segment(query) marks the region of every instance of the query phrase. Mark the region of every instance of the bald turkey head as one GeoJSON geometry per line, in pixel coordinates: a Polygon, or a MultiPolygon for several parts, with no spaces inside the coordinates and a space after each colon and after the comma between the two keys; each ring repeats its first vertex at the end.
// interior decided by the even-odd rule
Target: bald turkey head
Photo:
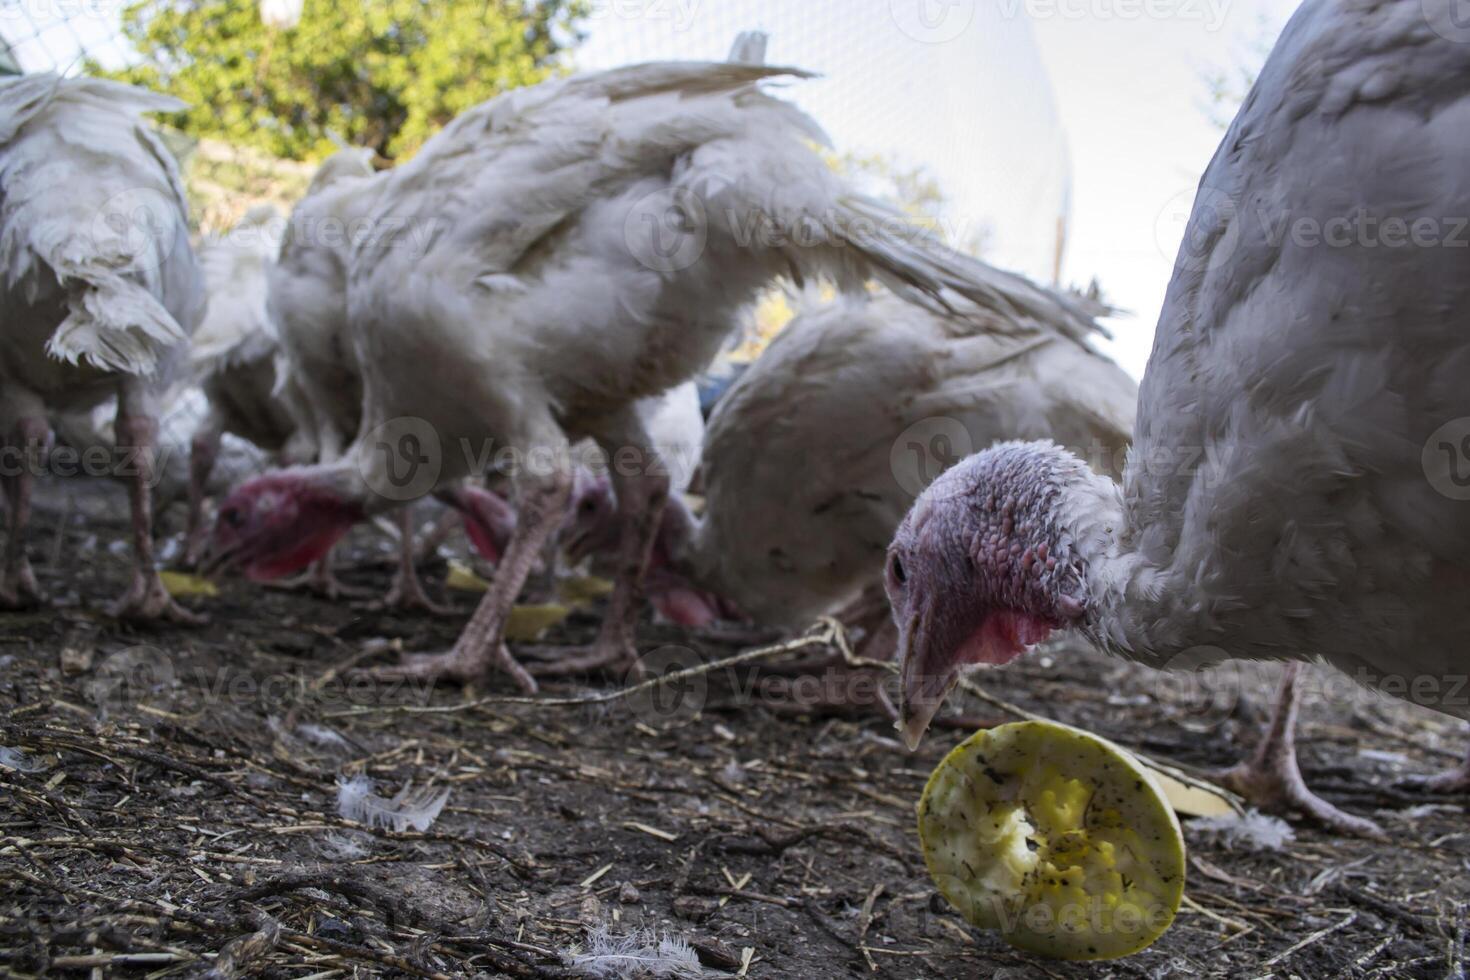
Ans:
{"type": "Polygon", "coordinates": [[[325,556],[351,527],[366,516],[362,506],[328,480],[320,479],[314,468],[297,468],[268,473],[241,484],[220,506],[204,566],[209,571],[239,568],[253,581],[268,581],[302,569],[325,556]]]}
{"type": "MultiPolygon", "coordinates": [[[[697,627],[707,626],[721,619],[739,620],[744,618],[735,605],[716,593],[697,584],[696,577],[684,559],[697,522],[679,495],[674,493],[669,499],[663,511],[644,583],[645,596],[663,619],[682,626],[697,627]]],[[[622,529],[612,488],[607,477],[581,472],[578,478],[571,505],[569,541],[566,549],[570,560],[578,562],[591,555],[616,554],[622,529]]]]}
{"type": "Polygon", "coordinates": [[[889,549],[884,583],[900,634],[899,651],[903,702],[899,726],[909,747],[915,749],[940,705],[966,666],[1007,664],[1052,632],[1080,620],[1086,609],[1084,570],[1057,511],[1064,475],[1081,462],[1050,443],[1002,443],[964,460],[943,474],[922,493],[900,526],[889,549]]]}

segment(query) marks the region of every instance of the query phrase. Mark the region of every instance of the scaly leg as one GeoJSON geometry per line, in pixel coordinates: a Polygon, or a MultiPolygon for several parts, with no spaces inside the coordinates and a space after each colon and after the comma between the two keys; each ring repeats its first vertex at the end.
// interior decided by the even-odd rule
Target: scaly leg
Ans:
{"type": "Polygon", "coordinates": [[[1470,751],[1467,751],[1466,759],[1460,766],[1432,776],[1424,777],[1413,777],[1402,781],[1401,785],[1406,788],[1419,790],[1427,793],[1444,794],[1463,794],[1470,793],[1470,751]]]}
{"type": "Polygon", "coordinates": [[[549,474],[527,473],[522,475],[521,509],[518,522],[491,586],[451,651],[439,655],[409,655],[398,665],[369,671],[368,675],[380,680],[412,680],[433,682],[442,679],[464,682],[480,679],[493,666],[511,675],[522,689],[530,693],[538,689],[534,678],[512,657],[503,640],[508,619],[528,575],[546,541],[560,524],[571,488],[570,472],[554,466],[549,474]]]}
{"type": "Polygon", "coordinates": [[[8,531],[3,569],[0,573],[0,609],[17,610],[43,605],[48,601],[37,582],[25,549],[25,532],[29,521],[31,494],[35,471],[44,457],[50,433],[49,427],[42,416],[27,416],[20,419],[6,444],[7,453],[3,461],[3,483],[9,511],[8,531]]]}
{"type": "Polygon", "coordinates": [[[1297,811],[1336,831],[1358,836],[1383,838],[1383,831],[1372,821],[1346,813],[1312,793],[1304,783],[1297,762],[1294,733],[1297,721],[1300,695],[1298,685],[1301,663],[1286,664],[1269,725],[1253,756],[1218,776],[1218,781],[1261,809],[1297,811]]]}
{"type": "Polygon", "coordinates": [[[120,386],[115,432],[117,445],[126,466],[130,496],[134,552],[134,566],[131,586],[109,612],[116,618],[149,621],[167,620],[196,625],[204,623],[206,619],[179,606],[166,590],[156,568],[152,530],[151,494],[157,468],[156,447],[158,425],[143,378],[128,377],[120,386]]]}
{"type": "MultiPolygon", "coordinates": [[[[670,481],[640,424],[630,412],[624,431],[633,436],[631,445],[644,447],[648,465],[636,467],[612,467],[612,480],[618,506],[618,517],[621,527],[614,589],[597,638],[590,649],[569,654],[533,667],[533,673],[544,676],[559,676],[586,672],[598,669],[637,670],[638,659],[635,644],[636,625],[641,605],[643,583],[670,488],[670,481]]],[[[603,442],[610,459],[617,460],[620,446],[603,442]]]]}
{"type": "Polygon", "coordinates": [[[199,564],[208,545],[210,530],[204,519],[204,508],[206,487],[217,460],[224,429],[224,418],[212,407],[191,438],[188,504],[183,561],[184,567],[193,568],[199,564]]]}
{"type": "Polygon", "coordinates": [[[412,504],[400,507],[398,518],[399,526],[399,563],[390,587],[378,608],[425,611],[436,614],[449,614],[455,611],[452,607],[436,603],[429,598],[424,590],[416,569],[415,526],[412,517],[412,504]]]}

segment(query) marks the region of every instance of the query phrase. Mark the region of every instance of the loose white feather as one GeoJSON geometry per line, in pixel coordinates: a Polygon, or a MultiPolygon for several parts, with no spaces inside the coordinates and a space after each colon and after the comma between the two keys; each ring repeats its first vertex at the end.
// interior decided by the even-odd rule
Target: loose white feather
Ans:
{"type": "Polygon", "coordinates": [[[420,832],[428,830],[438,817],[446,804],[450,792],[448,788],[430,796],[426,790],[415,794],[410,782],[390,800],[374,794],[372,781],[365,776],[360,775],[338,780],[338,812],[343,818],[356,821],[372,827],[402,832],[411,827],[420,832]]]}
{"type": "Polygon", "coordinates": [[[634,980],[645,977],[699,977],[704,973],[694,949],[682,937],[656,934],[650,930],[642,930],[619,936],[612,935],[605,926],[599,926],[589,934],[586,950],[569,956],[569,964],[576,973],[602,980],[634,980]]]}
{"type": "Polygon", "coordinates": [[[1280,851],[1295,839],[1294,831],[1284,820],[1249,808],[1242,816],[1233,813],[1220,816],[1199,818],[1189,821],[1186,826],[1191,836],[1218,843],[1226,849],[1250,851],[1280,851]]]}
{"type": "Polygon", "coordinates": [[[34,762],[18,748],[0,746],[0,766],[22,772],[36,772],[46,768],[42,765],[34,762]]]}

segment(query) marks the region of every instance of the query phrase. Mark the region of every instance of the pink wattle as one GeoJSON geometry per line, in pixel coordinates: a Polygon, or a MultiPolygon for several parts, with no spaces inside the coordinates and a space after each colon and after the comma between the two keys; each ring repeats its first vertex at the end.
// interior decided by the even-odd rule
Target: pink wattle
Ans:
{"type": "Polygon", "coordinates": [[[467,509],[462,515],[465,529],[470,540],[477,553],[487,561],[493,564],[498,564],[501,556],[500,548],[495,536],[487,526],[486,526],[467,509]]]}
{"type": "Polygon", "coordinates": [[[680,586],[656,592],[650,596],[650,601],[664,618],[678,625],[689,627],[703,627],[711,625],[719,619],[719,610],[709,596],[692,588],[680,586]]]}
{"type": "Polygon", "coordinates": [[[1053,625],[1045,619],[1028,614],[1002,610],[987,615],[983,623],[961,646],[958,659],[960,663],[973,664],[1004,665],[1016,659],[1029,647],[1044,641],[1051,633],[1053,625]]]}
{"type": "Polygon", "coordinates": [[[247,578],[256,582],[270,581],[301,570],[326,556],[351,527],[350,523],[337,526],[330,526],[304,538],[298,545],[283,554],[266,556],[248,564],[244,570],[247,578]]]}

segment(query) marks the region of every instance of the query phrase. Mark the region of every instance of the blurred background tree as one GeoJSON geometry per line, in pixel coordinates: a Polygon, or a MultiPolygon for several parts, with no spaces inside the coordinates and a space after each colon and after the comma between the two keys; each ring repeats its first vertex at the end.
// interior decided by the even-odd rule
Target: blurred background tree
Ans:
{"type": "Polygon", "coordinates": [[[1264,15],[1258,16],[1252,35],[1236,42],[1231,65],[1209,65],[1201,69],[1200,76],[1206,90],[1200,106],[1211,122],[1222,131],[1228,129],[1257,78],[1285,25],[1264,15]]]}
{"type": "Polygon", "coordinates": [[[169,121],[194,138],[215,138],[294,160],[319,159],[335,150],[334,137],[352,145],[370,147],[385,159],[405,158],[460,112],[504,91],[539,82],[558,70],[563,49],[576,42],[585,0],[318,0],[263,4],[256,0],[136,0],[122,14],[123,31],[139,58],[132,66],[109,73],[93,63],[86,70],[176,95],[192,106],[169,121]]]}

